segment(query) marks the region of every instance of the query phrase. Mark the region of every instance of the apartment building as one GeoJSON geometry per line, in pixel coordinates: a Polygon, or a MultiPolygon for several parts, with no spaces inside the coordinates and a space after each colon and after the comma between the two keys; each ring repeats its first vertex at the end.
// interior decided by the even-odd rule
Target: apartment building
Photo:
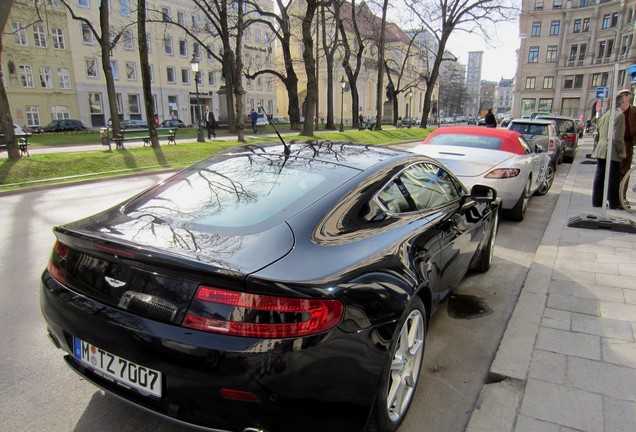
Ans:
{"type": "Polygon", "coordinates": [[[494,103],[495,113],[504,114],[510,112],[512,107],[512,102],[514,79],[505,79],[502,77],[495,87],[494,99],[494,103]]]}
{"type": "MultiPolygon", "coordinates": [[[[74,20],[59,0],[15,0],[7,26],[13,35],[5,33],[0,71],[11,106],[11,113],[15,122],[30,127],[44,125],[53,119],[77,118],[90,128],[99,128],[116,115],[123,119],[145,119],[143,96],[136,32],[136,2],[132,0],[110,1],[110,37],[121,33],[119,41],[111,53],[110,65],[115,81],[118,113],[110,113],[101,61],[100,46],[85,22],[74,20]],[[36,6],[43,21],[37,22],[36,6]]],[[[209,52],[222,52],[221,40],[213,35],[211,22],[188,0],[147,0],[147,32],[153,105],[161,120],[177,116],[186,123],[195,123],[199,112],[209,105],[221,122],[228,118],[221,64],[209,52]],[[183,30],[169,24],[170,20],[193,29],[205,46],[196,41],[183,30]],[[200,62],[200,70],[197,83],[190,63],[193,58],[200,62]]],[[[245,30],[243,51],[245,64],[253,71],[272,67],[272,33],[265,24],[255,23],[245,30]]],[[[260,105],[272,112],[276,104],[275,77],[262,76],[254,80],[244,79],[246,113],[260,105]]],[[[86,18],[98,28],[100,0],[70,0],[76,15],[86,18]]],[[[259,0],[264,9],[273,11],[273,1],[259,0]]]]}
{"type": "Polygon", "coordinates": [[[614,89],[618,90],[630,86],[631,77],[627,69],[636,63],[636,48],[633,43],[636,30],[634,13],[635,5],[634,0],[523,0],[520,21],[521,44],[519,49],[517,75],[514,89],[513,116],[529,115],[532,111],[545,111],[585,119],[597,115],[596,88],[609,86],[611,98],[614,89]],[[614,76],[614,65],[618,65],[618,74],[614,76]]]}

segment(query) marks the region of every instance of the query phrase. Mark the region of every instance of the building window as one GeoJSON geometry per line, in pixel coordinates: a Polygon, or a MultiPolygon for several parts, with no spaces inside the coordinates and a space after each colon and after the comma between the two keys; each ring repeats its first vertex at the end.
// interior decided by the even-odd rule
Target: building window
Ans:
{"type": "Polygon", "coordinates": [[[611,27],[616,27],[618,23],[619,14],[618,12],[614,12],[612,15],[611,23],[611,27]]]}
{"type": "Polygon", "coordinates": [[[186,68],[182,68],[181,71],[181,80],[183,84],[190,84],[190,69],[186,68]]]}
{"type": "Polygon", "coordinates": [[[152,45],[152,38],[150,33],[146,33],[146,45],[148,53],[152,53],[153,48],[152,45]]]}
{"type": "Polygon", "coordinates": [[[27,105],[26,108],[26,112],[27,122],[28,126],[39,126],[41,125],[39,112],[39,107],[35,106],[27,105]]]}
{"type": "Polygon", "coordinates": [[[122,33],[122,37],[123,41],[122,41],[124,49],[126,50],[133,51],[135,47],[134,42],[134,38],[133,34],[131,30],[126,30],[122,33]]]}
{"type": "Polygon", "coordinates": [[[539,21],[535,21],[537,22],[533,22],[532,25],[531,36],[536,37],[541,36],[541,29],[542,23],[539,21]]]}
{"type": "Polygon", "coordinates": [[[544,0],[535,0],[535,10],[543,10],[544,2],[544,0]]]}
{"type": "Polygon", "coordinates": [[[179,55],[182,57],[186,57],[188,56],[187,43],[185,40],[179,40],[179,55]]]}
{"type": "Polygon", "coordinates": [[[578,117],[579,111],[580,98],[563,98],[562,101],[561,113],[562,115],[575,118],[578,117]]]}
{"type": "Polygon", "coordinates": [[[110,63],[110,67],[112,75],[114,80],[119,80],[118,65],[117,61],[113,60],[111,60],[110,63]]]}
{"type": "Polygon", "coordinates": [[[539,100],[538,111],[545,112],[552,112],[553,100],[554,99],[548,98],[540,98],[539,100]]]}
{"type": "Polygon", "coordinates": [[[164,53],[167,55],[173,55],[174,51],[173,50],[173,39],[170,37],[165,37],[164,40],[164,53]]]}
{"type": "Polygon", "coordinates": [[[58,68],[58,80],[60,89],[71,89],[71,87],[70,70],[66,68],[58,68]]]}
{"type": "Polygon", "coordinates": [[[97,60],[94,58],[86,58],[85,60],[85,64],[86,76],[89,78],[98,78],[98,69],[97,60]]]}
{"type": "Polygon", "coordinates": [[[532,99],[528,98],[524,98],[521,102],[521,115],[528,115],[537,110],[535,108],[536,106],[536,101],[533,97],[532,99]]]}
{"type": "Polygon", "coordinates": [[[95,41],[94,36],[90,28],[86,23],[83,22],[79,25],[81,25],[82,42],[87,45],[94,45],[95,41]]]}
{"type": "Polygon", "coordinates": [[[605,14],[602,21],[602,29],[606,29],[610,27],[611,19],[611,15],[609,14],[605,14]]]}
{"type": "Polygon", "coordinates": [[[208,74],[208,85],[211,86],[215,86],[216,84],[216,73],[213,71],[209,71],[208,74]]]}
{"type": "Polygon", "coordinates": [[[581,30],[581,26],[582,20],[580,19],[576,19],[574,20],[573,33],[579,33],[581,30]]]}
{"type": "Polygon", "coordinates": [[[198,42],[194,42],[193,45],[193,56],[198,59],[201,59],[201,46],[198,42]]]}
{"type": "Polygon", "coordinates": [[[16,45],[28,46],[27,34],[24,23],[18,22],[12,22],[12,26],[14,34],[14,41],[16,45]]]}
{"type": "Polygon", "coordinates": [[[89,99],[90,113],[93,114],[103,114],[103,110],[102,97],[101,93],[89,93],[89,99]]]}
{"type": "Polygon", "coordinates": [[[596,73],[592,74],[590,82],[590,87],[593,88],[607,85],[608,81],[609,74],[606,72],[604,73],[596,73]]]}
{"type": "Polygon", "coordinates": [[[120,14],[124,16],[128,16],[131,14],[130,1],[131,0],[119,0],[120,12],[120,14]]]}
{"type": "Polygon", "coordinates": [[[166,68],[167,76],[167,82],[172,84],[176,83],[176,77],[175,68],[173,67],[168,67],[166,68]]]}
{"type": "Polygon", "coordinates": [[[166,23],[170,22],[170,9],[166,7],[162,7],[161,10],[161,18],[164,23],[166,23]]]}
{"type": "Polygon", "coordinates": [[[135,94],[132,94],[128,95],[128,105],[130,114],[140,114],[140,100],[139,95],[135,94]]]}
{"type": "Polygon", "coordinates": [[[31,66],[24,65],[19,66],[20,76],[20,80],[22,87],[29,88],[34,88],[34,81],[33,74],[31,66]]]}
{"type": "Polygon", "coordinates": [[[47,45],[46,40],[46,34],[44,26],[41,24],[34,24],[33,27],[34,45],[35,47],[46,48],[47,45]]]}
{"type": "Polygon", "coordinates": [[[126,77],[128,81],[135,81],[137,80],[137,76],[136,63],[134,62],[126,62],[126,77]]]}
{"type": "Polygon", "coordinates": [[[178,11],[177,14],[177,23],[185,27],[185,12],[181,11],[178,11]]]}
{"type": "Polygon", "coordinates": [[[583,74],[578,74],[580,75],[566,75],[564,78],[564,83],[563,88],[566,89],[577,89],[582,88],[583,74]]]}
{"type": "Polygon", "coordinates": [[[56,28],[52,30],[52,34],[53,46],[55,49],[64,50],[65,48],[65,41],[63,29],[59,28],[56,28]]]}
{"type": "Polygon", "coordinates": [[[580,7],[584,7],[589,6],[589,1],[591,0],[580,0],[579,5],[580,7]]]}
{"type": "Polygon", "coordinates": [[[558,10],[562,8],[562,0],[554,0],[553,3],[553,9],[554,9],[558,10]]]}
{"type": "Polygon", "coordinates": [[[40,68],[40,80],[41,86],[42,88],[51,89],[53,88],[53,83],[52,70],[50,67],[44,66],[40,68]]]}
{"type": "Polygon", "coordinates": [[[57,120],[70,119],[70,109],[66,106],[58,105],[56,105],[51,107],[51,117],[53,120],[57,120]]]}
{"type": "Polygon", "coordinates": [[[81,7],[89,8],[90,6],[90,0],[78,0],[78,5],[81,7]]]}
{"type": "Polygon", "coordinates": [[[530,47],[529,50],[528,59],[528,63],[538,63],[539,57],[539,47],[534,46],[536,47],[530,47]]]}
{"type": "Polygon", "coordinates": [[[553,63],[557,61],[557,56],[558,46],[556,45],[552,45],[547,47],[546,56],[546,62],[551,63],[553,63]]]}
{"type": "Polygon", "coordinates": [[[590,19],[588,18],[583,18],[583,32],[589,32],[590,30],[590,19]]]}
{"type": "Polygon", "coordinates": [[[552,20],[551,22],[550,31],[549,35],[554,36],[559,35],[560,29],[560,20],[552,20]]]}
{"type": "Polygon", "coordinates": [[[553,89],[554,87],[554,77],[552,76],[545,76],[543,80],[543,89],[553,89]]]}
{"type": "Polygon", "coordinates": [[[536,81],[536,77],[532,76],[533,77],[526,77],[525,84],[525,89],[535,89],[536,81]]]}

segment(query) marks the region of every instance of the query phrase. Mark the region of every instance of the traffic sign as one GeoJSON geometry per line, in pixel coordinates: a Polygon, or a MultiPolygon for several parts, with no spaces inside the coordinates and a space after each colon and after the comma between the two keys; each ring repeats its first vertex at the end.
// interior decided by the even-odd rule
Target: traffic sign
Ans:
{"type": "Polygon", "coordinates": [[[607,87],[597,87],[596,90],[596,98],[599,99],[607,99],[609,96],[609,88],[607,87]]]}

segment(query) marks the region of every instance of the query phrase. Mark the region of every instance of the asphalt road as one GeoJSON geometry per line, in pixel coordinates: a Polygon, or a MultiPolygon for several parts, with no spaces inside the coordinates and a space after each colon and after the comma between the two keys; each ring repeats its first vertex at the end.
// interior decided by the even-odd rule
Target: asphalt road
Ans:
{"type": "MultiPolygon", "coordinates": [[[[0,235],[2,239],[0,266],[2,281],[0,285],[0,334],[3,344],[0,355],[0,429],[8,431],[83,431],[99,432],[124,431],[172,432],[190,430],[140,410],[105,394],[70,371],[63,362],[62,355],[47,339],[45,324],[40,314],[38,294],[39,278],[46,264],[54,239],[51,228],[58,224],[84,217],[111,206],[164,178],[164,173],[0,195],[0,235]]],[[[446,303],[432,321],[428,336],[422,376],[413,406],[399,431],[456,432],[464,430],[483,384],[488,379],[487,372],[512,311],[535,252],[556,202],[568,165],[561,165],[551,192],[543,197],[532,197],[525,221],[518,223],[503,221],[500,227],[493,267],[487,274],[468,276],[456,292],[457,297],[446,303]],[[474,317],[470,310],[475,300],[480,300],[474,317]]]]}

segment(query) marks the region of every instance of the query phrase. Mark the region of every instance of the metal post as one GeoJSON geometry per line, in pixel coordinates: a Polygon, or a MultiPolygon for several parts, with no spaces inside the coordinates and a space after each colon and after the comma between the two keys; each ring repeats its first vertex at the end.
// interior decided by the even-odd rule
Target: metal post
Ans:
{"type": "Polygon", "coordinates": [[[201,113],[201,108],[199,96],[198,80],[200,73],[198,70],[195,74],[195,83],[197,103],[197,119],[198,123],[197,136],[197,142],[205,142],[202,126],[201,113]]]}
{"type": "Polygon", "coordinates": [[[346,85],[347,84],[343,76],[340,83],[341,87],[341,120],[340,125],[339,132],[344,132],[343,117],[344,97],[344,90],[346,85]]]}

